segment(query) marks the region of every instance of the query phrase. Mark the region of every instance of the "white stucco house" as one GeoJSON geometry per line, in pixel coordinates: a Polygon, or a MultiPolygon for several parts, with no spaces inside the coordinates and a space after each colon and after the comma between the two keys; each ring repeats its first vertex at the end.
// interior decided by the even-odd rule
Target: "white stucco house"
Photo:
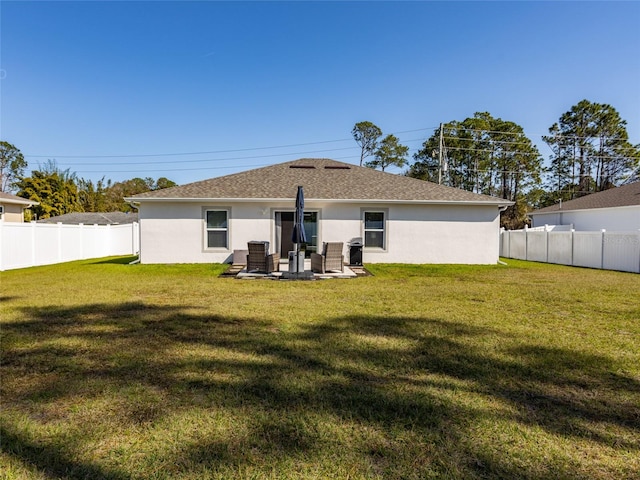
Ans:
{"type": "Polygon", "coordinates": [[[279,252],[284,260],[292,248],[291,235],[294,219],[295,199],[298,185],[303,186],[305,198],[305,228],[308,240],[307,252],[315,251],[326,241],[344,241],[346,260],[348,242],[360,238],[364,241],[363,263],[424,263],[495,264],[499,259],[499,213],[513,202],[328,159],[300,159],[225,176],[128,197],[127,201],[138,208],[141,240],[140,263],[222,263],[231,261],[234,250],[246,249],[250,240],[269,240],[271,253],[279,252]]]}
{"type": "Polygon", "coordinates": [[[572,225],[576,231],[599,231],[603,229],[609,231],[630,231],[640,229],[640,181],[589,195],[547,207],[528,213],[532,220],[532,227],[540,227],[546,225],[572,225]]]}
{"type": "Polygon", "coordinates": [[[21,223],[24,222],[24,210],[38,204],[37,202],[3,192],[0,192],[0,221],[13,222],[17,222],[21,223]]]}

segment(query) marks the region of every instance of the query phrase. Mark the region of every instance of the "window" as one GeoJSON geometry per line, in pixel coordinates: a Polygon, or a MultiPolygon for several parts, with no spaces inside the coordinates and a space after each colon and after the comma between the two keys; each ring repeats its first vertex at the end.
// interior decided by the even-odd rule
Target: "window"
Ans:
{"type": "Polygon", "coordinates": [[[206,210],[206,248],[228,248],[228,210],[206,210]]]}
{"type": "Polygon", "coordinates": [[[385,216],[384,212],[364,212],[364,246],[366,247],[384,249],[385,247],[385,216]]]}

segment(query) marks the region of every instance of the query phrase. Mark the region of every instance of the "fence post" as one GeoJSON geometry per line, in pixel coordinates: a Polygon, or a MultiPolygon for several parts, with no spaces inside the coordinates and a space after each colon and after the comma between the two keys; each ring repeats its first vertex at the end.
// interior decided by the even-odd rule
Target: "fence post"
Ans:
{"type": "Polygon", "coordinates": [[[525,223],[524,228],[525,239],[524,252],[524,257],[528,262],[528,227],[525,223]]]}
{"type": "Polygon", "coordinates": [[[545,259],[545,263],[549,263],[549,231],[547,228],[547,226],[545,226],[545,240],[546,246],[545,259]]]}
{"type": "Polygon", "coordinates": [[[574,252],[575,248],[574,244],[575,240],[575,229],[573,228],[572,227],[570,231],[571,235],[571,256],[570,265],[573,266],[574,266],[574,252]]]}
{"type": "Polygon", "coordinates": [[[600,268],[604,270],[604,260],[605,240],[605,234],[606,230],[602,228],[601,233],[601,257],[600,268]]]}

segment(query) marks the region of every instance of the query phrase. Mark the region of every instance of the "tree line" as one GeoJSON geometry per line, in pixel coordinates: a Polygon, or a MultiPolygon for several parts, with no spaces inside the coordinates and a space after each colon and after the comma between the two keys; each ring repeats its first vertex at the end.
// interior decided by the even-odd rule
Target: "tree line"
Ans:
{"type": "Polygon", "coordinates": [[[0,144],[0,185],[3,192],[15,191],[17,196],[38,202],[25,213],[26,221],[47,218],[75,212],[112,212],[116,211],[131,212],[133,207],[124,201],[125,197],[149,191],[175,186],[176,183],[164,177],[155,180],[149,177],[143,178],[138,177],[119,182],[105,181],[104,177],[96,182],[79,177],[68,169],[62,171],[52,159],[46,162],[28,176],[23,175],[27,165],[21,152],[13,145],[3,141],[0,144]]]}
{"type": "MultiPolygon", "coordinates": [[[[360,165],[385,171],[390,166],[406,168],[404,175],[474,192],[503,198],[515,202],[501,215],[501,225],[507,228],[521,228],[526,222],[526,216],[529,211],[631,182],[640,180],[640,144],[631,144],[625,122],[613,106],[582,100],[559,118],[542,138],[552,151],[546,166],[543,157],[521,126],[514,122],[493,117],[489,112],[479,112],[463,120],[454,120],[441,124],[413,155],[413,164],[408,162],[409,148],[401,144],[396,136],[390,134],[383,136],[382,130],[370,121],[357,122],[352,130],[353,137],[360,148],[360,165]]],[[[73,212],[92,212],[129,211],[133,208],[124,201],[123,197],[177,185],[164,177],[156,179],[139,177],[115,183],[103,178],[95,183],[77,176],[69,170],[61,170],[52,159],[25,178],[26,162],[20,150],[7,142],[0,141],[0,187],[3,192],[17,191],[17,195],[40,203],[31,209],[38,219],[73,212]]]]}
{"type": "MultiPolygon", "coordinates": [[[[522,228],[526,223],[526,213],[536,209],[631,182],[640,180],[640,144],[632,145],[626,129],[626,122],[612,106],[583,100],[574,106],[549,128],[549,135],[541,137],[551,150],[549,165],[545,166],[543,157],[521,126],[513,122],[493,117],[489,112],[479,112],[466,119],[449,121],[440,125],[413,156],[414,161],[404,173],[408,176],[478,193],[500,197],[515,202],[501,215],[501,226],[508,228],[522,228]]],[[[407,165],[407,150],[389,155],[379,139],[382,135],[381,130],[371,122],[359,122],[353,128],[352,135],[361,149],[361,165],[377,168],[391,164],[401,167],[407,165]],[[370,156],[374,157],[374,161],[363,161],[370,156]]]]}

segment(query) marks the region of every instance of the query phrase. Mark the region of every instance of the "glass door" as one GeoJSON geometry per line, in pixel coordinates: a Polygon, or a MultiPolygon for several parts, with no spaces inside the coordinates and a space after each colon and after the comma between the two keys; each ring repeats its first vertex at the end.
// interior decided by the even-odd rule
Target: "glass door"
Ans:
{"type": "MultiPolygon", "coordinates": [[[[287,258],[288,252],[294,250],[294,245],[291,239],[293,230],[294,220],[294,211],[277,211],[275,214],[275,227],[276,225],[275,235],[276,247],[275,251],[279,251],[282,258],[287,258]]],[[[305,257],[309,258],[312,252],[317,252],[318,234],[318,212],[304,212],[303,225],[307,239],[307,243],[301,245],[301,249],[305,249],[305,257]]]]}
{"type": "Polygon", "coordinates": [[[305,245],[305,257],[309,258],[312,252],[317,252],[318,240],[318,212],[305,212],[303,224],[305,231],[307,239],[307,243],[305,245]]]}

